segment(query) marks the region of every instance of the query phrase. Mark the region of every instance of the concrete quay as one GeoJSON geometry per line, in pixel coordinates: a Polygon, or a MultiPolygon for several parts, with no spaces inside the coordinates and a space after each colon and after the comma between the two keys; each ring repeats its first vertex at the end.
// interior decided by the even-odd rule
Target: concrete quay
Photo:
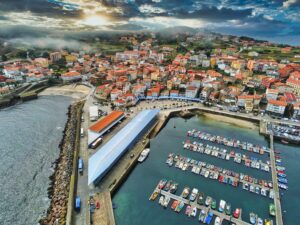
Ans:
{"type": "Polygon", "coordinates": [[[283,225],[282,210],[281,208],[280,195],[277,178],[276,164],[274,148],[274,138],[272,134],[270,136],[270,156],[271,164],[272,178],[274,194],[274,201],[276,212],[276,225],[283,225]]]}

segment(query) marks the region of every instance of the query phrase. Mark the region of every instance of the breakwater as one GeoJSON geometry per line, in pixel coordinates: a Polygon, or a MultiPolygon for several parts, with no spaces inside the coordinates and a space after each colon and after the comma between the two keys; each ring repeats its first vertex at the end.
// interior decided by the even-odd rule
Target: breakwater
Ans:
{"type": "Polygon", "coordinates": [[[71,177],[72,173],[74,157],[74,149],[76,149],[76,136],[78,133],[77,124],[81,122],[78,120],[78,116],[81,112],[83,104],[81,103],[74,103],[69,107],[68,112],[68,120],[65,127],[62,140],[59,146],[60,150],[59,158],[55,162],[55,169],[53,174],[49,177],[51,181],[50,187],[48,189],[48,196],[51,200],[50,205],[47,211],[47,215],[38,222],[42,225],[66,224],[66,219],[71,177]]]}

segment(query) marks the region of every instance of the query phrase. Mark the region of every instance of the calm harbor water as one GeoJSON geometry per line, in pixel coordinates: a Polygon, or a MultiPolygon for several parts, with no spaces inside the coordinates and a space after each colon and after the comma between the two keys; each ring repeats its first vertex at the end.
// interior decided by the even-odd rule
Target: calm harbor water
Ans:
{"type": "MultiPolygon", "coordinates": [[[[117,225],[157,225],[166,224],[170,225],[187,224],[200,224],[196,218],[188,218],[182,211],[179,215],[170,209],[170,203],[168,209],[163,209],[158,203],[158,199],[154,202],[148,200],[159,180],[163,178],[171,179],[180,183],[176,194],[180,194],[185,186],[196,187],[206,195],[212,196],[219,203],[220,199],[230,202],[233,210],[238,207],[243,209],[243,219],[249,222],[249,212],[255,212],[262,218],[269,218],[268,204],[272,202],[269,198],[242,190],[242,187],[235,188],[231,186],[219,183],[218,181],[207,179],[199,175],[195,175],[189,171],[182,171],[174,167],[168,167],[165,162],[169,153],[175,153],[195,159],[208,162],[212,164],[238,172],[242,172],[257,178],[271,179],[271,174],[237,164],[232,161],[226,161],[198,153],[182,149],[182,142],[187,139],[186,132],[191,129],[197,129],[211,133],[247,141],[267,146],[269,142],[258,134],[258,130],[251,130],[220,122],[216,122],[202,116],[198,116],[187,120],[180,118],[172,118],[165,127],[151,143],[151,152],[148,159],[144,163],[140,164],[135,168],[126,181],[120,188],[113,198],[113,202],[117,204],[117,209],[115,209],[115,217],[117,225]]],[[[297,147],[287,147],[282,145],[276,144],[276,149],[282,150],[283,163],[288,169],[289,189],[283,196],[283,200],[284,220],[286,225],[293,225],[295,221],[298,221],[297,215],[300,209],[298,202],[299,198],[300,182],[297,176],[300,171],[297,160],[300,159],[300,154],[297,147]]],[[[259,155],[240,150],[241,153],[255,156],[259,155]]],[[[266,160],[267,156],[259,157],[266,160]]]]}
{"type": "Polygon", "coordinates": [[[49,177],[53,171],[51,167],[59,153],[58,147],[67,118],[67,108],[71,101],[71,98],[60,96],[43,96],[38,99],[4,109],[0,111],[0,180],[0,224],[7,225],[31,225],[38,224],[38,220],[43,213],[47,209],[50,202],[47,196],[47,189],[49,186],[49,177]]]}

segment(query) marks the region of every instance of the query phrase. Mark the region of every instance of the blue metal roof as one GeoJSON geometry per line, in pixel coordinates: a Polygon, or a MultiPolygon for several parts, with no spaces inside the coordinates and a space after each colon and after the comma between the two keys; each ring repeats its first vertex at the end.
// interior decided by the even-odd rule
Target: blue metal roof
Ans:
{"type": "Polygon", "coordinates": [[[134,140],[143,130],[154,118],[159,112],[159,110],[146,110],[141,112],[135,117],[122,129],[114,136],[104,145],[98,149],[96,153],[89,159],[88,168],[88,184],[90,184],[97,180],[99,177],[104,175],[107,171],[125,151],[127,148],[134,140]]]}

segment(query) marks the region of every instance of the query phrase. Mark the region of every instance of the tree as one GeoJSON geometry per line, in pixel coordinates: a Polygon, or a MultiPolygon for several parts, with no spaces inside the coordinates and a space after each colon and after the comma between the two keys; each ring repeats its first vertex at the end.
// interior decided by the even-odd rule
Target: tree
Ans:
{"type": "Polygon", "coordinates": [[[1,57],[2,61],[7,61],[7,59],[8,59],[6,55],[2,55],[1,57]]]}

